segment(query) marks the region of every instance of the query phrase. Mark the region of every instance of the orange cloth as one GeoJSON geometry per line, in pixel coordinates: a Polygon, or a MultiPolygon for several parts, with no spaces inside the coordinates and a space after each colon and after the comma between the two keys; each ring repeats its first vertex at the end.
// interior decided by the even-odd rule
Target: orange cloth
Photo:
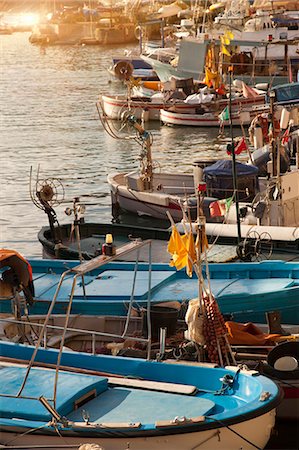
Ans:
{"type": "Polygon", "coordinates": [[[245,324],[229,321],[225,323],[227,329],[229,342],[233,345],[266,345],[270,343],[268,342],[279,340],[280,336],[279,334],[271,334],[263,333],[257,326],[252,323],[245,324]]]}
{"type": "Polygon", "coordinates": [[[7,260],[11,257],[15,256],[27,264],[28,274],[29,272],[29,277],[30,281],[32,280],[33,276],[32,272],[32,268],[30,264],[28,262],[21,254],[14,250],[6,249],[2,249],[4,248],[0,249],[0,267],[4,267],[6,260],[7,260]]]}

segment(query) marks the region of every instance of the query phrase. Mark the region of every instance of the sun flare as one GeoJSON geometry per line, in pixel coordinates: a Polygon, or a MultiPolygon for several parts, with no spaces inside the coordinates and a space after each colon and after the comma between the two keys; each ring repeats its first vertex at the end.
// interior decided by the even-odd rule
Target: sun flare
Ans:
{"type": "Polygon", "coordinates": [[[39,15],[37,14],[32,14],[27,13],[29,14],[24,14],[20,15],[19,19],[19,23],[23,25],[33,26],[37,24],[39,21],[39,15]]]}

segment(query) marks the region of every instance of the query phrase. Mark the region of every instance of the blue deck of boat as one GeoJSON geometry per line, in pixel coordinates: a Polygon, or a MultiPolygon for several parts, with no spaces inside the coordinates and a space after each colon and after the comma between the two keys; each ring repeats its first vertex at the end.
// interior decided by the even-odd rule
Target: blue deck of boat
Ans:
{"type": "MultiPolygon", "coordinates": [[[[139,422],[143,425],[153,427],[156,421],[165,420],[172,420],[177,416],[183,416],[191,418],[210,414],[216,405],[212,400],[198,396],[186,395],[124,387],[108,387],[108,380],[104,377],[79,374],[73,373],[59,372],[56,409],[60,415],[77,422],[82,422],[83,410],[87,409],[91,422],[100,423],[124,423],[139,422]],[[75,406],[75,402],[92,393],[95,391],[97,396],[82,405],[75,406]]],[[[41,395],[49,400],[52,405],[55,371],[44,369],[31,369],[24,389],[20,397],[10,397],[17,394],[20,388],[26,372],[26,368],[0,366],[1,400],[1,417],[7,419],[17,418],[30,421],[47,422],[51,420],[51,415],[38,399],[41,395]],[[5,398],[5,394],[11,396],[5,398]]]]}
{"type": "MultiPolygon", "coordinates": [[[[12,398],[3,396],[0,398],[1,406],[1,417],[6,418],[11,418],[16,417],[20,419],[43,421],[50,421],[52,416],[45,408],[38,399],[41,395],[48,399],[53,399],[55,371],[51,370],[35,369],[30,370],[29,376],[21,396],[12,398]]],[[[98,395],[108,388],[107,378],[95,376],[87,376],[80,374],[60,372],[58,378],[59,382],[58,384],[56,409],[59,414],[63,416],[71,412],[74,407],[74,402],[91,391],[95,390],[98,395]]],[[[0,390],[1,394],[17,395],[25,376],[26,369],[18,367],[0,367],[0,390]]]]}
{"type": "MultiPolygon", "coordinates": [[[[145,390],[119,387],[113,387],[96,398],[90,401],[88,405],[88,411],[91,421],[99,423],[104,422],[121,422],[140,422],[143,424],[153,424],[157,421],[162,420],[173,420],[176,416],[195,417],[209,414],[213,409],[215,405],[213,401],[204,398],[170,393],[150,391],[145,390]]],[[[83,406],[68,416],[71,420],[76,421],[82,420],[82,412],[83,406]]]]}
{"type": "MultiPolygon", "coordinates": [[[[96,277],[89,275],[84,276],[85,289],[88,300],[92,300],[104,298],[108,301],[123,300],[129,300],[132,292],[134,272],[123,270],[106,270],[96,277]]],[[[220,278],[222,279],[211,279],[211,288],[214,295],[218,298],[227,297],[225,296],[260,294],[280,291],[296,284],[294,281],[288,278],[267,278],[257,279],[236,277],[232,279],[220,278]]],[[[151,300],[176,300],[189,299],[193,298],[197,295],[198,283],[196,278],[191,279],[183,277],[178,277],[175,272],[165,271],[154,271],[151,275],[151,300]]],[[[55,275],[51,274],[51,277],[43,277],[35,279],[35,290],[37,298],[52,298],[60,278],[60,275],[55,275]]],[[[148,272],[137,272],[134,294],[135,300],[146,300],[148,293],[148,272]]],[[[73,277],[70,277],[64,282],[58,299],[68,299],[73,277]]],[[[74,300],[83,298],[82,280],[79,278],[75,291],[74,300]]]]}

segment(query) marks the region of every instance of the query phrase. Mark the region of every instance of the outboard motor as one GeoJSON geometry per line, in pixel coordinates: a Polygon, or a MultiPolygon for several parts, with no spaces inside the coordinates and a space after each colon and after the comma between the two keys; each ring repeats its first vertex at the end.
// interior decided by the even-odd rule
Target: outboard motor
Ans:
{"type": "MultiPolygon", "coordinates": [[[[267,164],[271,159],[271,151],[268,144],[254,151],[251,156],[251,160],[247,163],[253,165],[259,169],[258,176],[268,176],[268,171],[267,164]]],[[[289,169],[290,163],[290,159],[288,153],[284,148],[280,148],[280,169],[281,173],[286,173],[289,169]]]]}

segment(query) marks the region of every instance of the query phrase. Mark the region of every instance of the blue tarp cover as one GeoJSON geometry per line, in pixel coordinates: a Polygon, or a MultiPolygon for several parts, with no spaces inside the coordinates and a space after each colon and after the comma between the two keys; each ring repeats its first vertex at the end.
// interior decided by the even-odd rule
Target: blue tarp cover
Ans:
{"type": "MultiPolygon", "coordinates": [[[[214,164],[205,168],[204,170],[204,174],[210,176],[217,176],[232,177],[232,160],[219,160],[214,164]]],[[[251,175],[257,175],[258,171],[258,168],[254,166],[237,162],[236,163],[236,172],[239,177],[251,175]]]]}
{"type": "Polygon", "coordinates": [[[299,103],[299,82],[294,82],[296,83],[290,83],[273,87],[272,89],[275,93],[276,97],[276,102],[283,103],[299,103]]]}

